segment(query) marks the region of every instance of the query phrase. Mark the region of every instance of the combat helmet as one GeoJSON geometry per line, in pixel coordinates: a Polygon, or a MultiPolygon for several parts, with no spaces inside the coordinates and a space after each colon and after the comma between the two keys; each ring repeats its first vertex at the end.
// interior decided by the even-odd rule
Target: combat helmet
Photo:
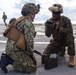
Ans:
{"type": "Polygon", "coordinates": [[[54,4],[53,6],[48,8],[51,12],[56,12],[63,13],[63,8],[61,4],[54,4]]]}
{"type": "Polygon", "coordinates": [[[40,5],[38,5],[40,4],[36,5],[33,3],[26,3],[22,8],[21,14],[24,16],[28,15],[30,13],[37,14],[38,13],[40,9],[40,5]]]}

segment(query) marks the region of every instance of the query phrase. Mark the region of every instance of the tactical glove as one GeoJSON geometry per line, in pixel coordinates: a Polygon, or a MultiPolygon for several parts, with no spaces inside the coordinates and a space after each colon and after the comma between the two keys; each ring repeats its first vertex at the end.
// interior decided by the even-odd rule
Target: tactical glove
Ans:
{"type": "Polygon", "coordinates": [[[47,20],[45,23],[46,26],[52,26],[53,22],[52,20],[47,20]]]}
{"type": "Polygon", "coordinates": [[[45,23],[45,27],[46,25],[49,30],[49,27],[52,27],[53,29],[58,31],[59,29],[59,28],[58,24],[55,24],[57,23],[52,20],[47,20],[45,23]]]}

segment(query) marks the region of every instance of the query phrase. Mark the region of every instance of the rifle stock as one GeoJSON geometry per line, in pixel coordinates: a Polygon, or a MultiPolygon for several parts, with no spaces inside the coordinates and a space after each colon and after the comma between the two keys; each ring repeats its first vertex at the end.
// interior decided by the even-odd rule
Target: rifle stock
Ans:
{"type": "Polygon", "coordinates": [[[39,51],[35,50],[33,52],[41,56],[42,55],[39,51]]]}

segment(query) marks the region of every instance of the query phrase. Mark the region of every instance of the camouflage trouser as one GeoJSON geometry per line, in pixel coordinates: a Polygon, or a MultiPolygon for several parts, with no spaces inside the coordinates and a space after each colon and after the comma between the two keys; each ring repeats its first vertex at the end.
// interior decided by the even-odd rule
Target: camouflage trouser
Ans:
{"type": "Polygon", "coordinates": [[[6,19],[3,19],[5,26],[7,26],[6,19]]]}
{"type": "Polygon", "coordinates": [[[51,54],[59,52],[60,50],[64,50],[66,48],[64,47],[67,46],[68,54],[71,55],[75,55],[75,50],[74,41],[74,37],[70,36],[70,39],[68,35],[66,39],[64,42],[64,38],[62,42],[62,40],[58,41],[54,41],[54,40],[49,42],[51,43],[49,44],[48,45],[45,49],[43,53],[44,54],[51,54]],[[66,45],[64,44],[66,43],[66,45]]]}
{"type": "Polygon", "coordinates": [[[14,60],[13,67],[15,70],[22,72],[28,73],[32,73],[36,72],[36,66],[34,62],[33,61],[30,56],[28,56],[25,52],[18,50],[20,51],[10,51],[12,52],[8,51],[10,52],[6,51],[7,55],[13,59],[14,60]]]}
{"type": "Polygon", "coordinates": [[[50,42],[45,49],[43,53],[44,54],[50,54],[48,55],[55,53],[57,53],[62,50],[66,50],[65,47],[60,45],[60,42],[58,42],[53,40],[51,41],[50,42]]]}

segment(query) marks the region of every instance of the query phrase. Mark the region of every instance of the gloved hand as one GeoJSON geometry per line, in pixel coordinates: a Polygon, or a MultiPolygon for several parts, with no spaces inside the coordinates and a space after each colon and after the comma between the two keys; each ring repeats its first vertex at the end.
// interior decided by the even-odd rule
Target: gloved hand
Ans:
{"type": "Polygon", "coordinates": [[[55,30],[59,30],[59,28],[58,24],[55,24],[57,23],[52,20],[48,20],[45,22],[45,26],[47,26],[48,30],[50,26],[51,27],[55,30]]]}
{"type": "Polygon", "coordinates": [[[52,26],[53,22],[52,20],[47,20],[45,23],[46,26],[52,26]]]}

